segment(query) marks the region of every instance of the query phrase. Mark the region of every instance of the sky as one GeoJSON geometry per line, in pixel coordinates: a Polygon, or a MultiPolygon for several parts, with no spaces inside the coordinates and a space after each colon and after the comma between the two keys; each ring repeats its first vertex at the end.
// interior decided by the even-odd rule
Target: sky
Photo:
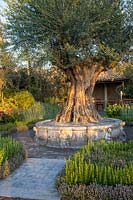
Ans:
{"type": "Polygon", "coordinates": [[[5,3],[3,0],[0,0],[0,5],[3,7],[5,7],[6,4],[5,3]]]}
{"type": "Polygon", "coordinates": [[[2,7],[2,9],[6,7],[6,5],[4,1],[2,0],[0,0],[0,7],[2,7]]]}
{"type": "Polygon", "coordinates": [[[4,20],[5,21],[4,17],[2,16],[3,14],[4,8],[6,8],[6,3],[2,0],[0,0],[0,20],[3,21],[4,20]]]}

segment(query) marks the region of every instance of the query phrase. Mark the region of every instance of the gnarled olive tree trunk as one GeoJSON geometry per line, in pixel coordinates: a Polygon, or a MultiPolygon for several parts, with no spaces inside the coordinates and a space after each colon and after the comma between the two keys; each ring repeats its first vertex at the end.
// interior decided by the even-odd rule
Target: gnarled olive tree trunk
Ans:
{"type": "Polygon", "coordinates": [[[70,81],[71,81],[71,85],[69,95],[65,105],[61,112],[57,114],[55,121],[61,123],[67,123],[72,122],[78,124],[86,124],[89,122],[96,122],[100,120],[101,118],[97,111],[96,111],[92,98],[92,96],[94,88],[97,78],[101,71],[103,71],[103,67],[101,67],[94,65],[90,67],[86,66],[81,66],[77,65],[72,68],[66,70],[66,74],[70,81]]]}

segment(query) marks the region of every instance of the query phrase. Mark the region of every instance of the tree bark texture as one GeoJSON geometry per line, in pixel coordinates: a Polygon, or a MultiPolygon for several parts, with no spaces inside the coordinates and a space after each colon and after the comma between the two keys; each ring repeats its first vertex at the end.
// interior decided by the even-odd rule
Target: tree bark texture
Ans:
{"type": "Polygon", "coordinates": [[[98,76],[104,68],[99,66],[94,65],[90,67],[86,66],[81,66],[77,65],[72,68],[68,69],[67,69],[65,73],[71,82],[71,85],[68,98],[64,107],[61,111],[62,112],[58,113],[55,119],[55,122],[62,123],[69,123],[71,122],[77,124],[86,124],[90,122],[95,122],[100,121],[101,117],[96,110],[94,104],[92,97],[93,92],[96,81],[98,76]]]}

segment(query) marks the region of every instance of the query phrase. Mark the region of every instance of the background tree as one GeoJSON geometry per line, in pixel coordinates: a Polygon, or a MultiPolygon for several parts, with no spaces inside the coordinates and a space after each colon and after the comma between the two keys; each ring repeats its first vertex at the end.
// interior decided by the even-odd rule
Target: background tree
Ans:
{"type": "Polygon", "coordinates": [[[32,68],[31,71],[31,75],[27,74],[27,70],[23,68],[24,69],[19,68],[18,73],[20,74],[19,87],[20,90],[28,90],[34,97],[37,101],[45,102],[47,101],[51,101],[54,103],[55,103],[59,102],[65,98],[67,89],[67,85],[65,83],[65,79],[64,75],[60,70],[55,67],[51,67],[50,69],[42,68],[43,67],[39,67],[35,68],[32,68]],[[29,84],[28,80],[29,80],[28,76],[30,76],[30,87],[27,85],[29,84]]]}
{"type": "Polygon", "coordinates": [[[125,19],[125,13],[123,9],[122,1],[118,0],[49,0],[7,0],[8,8],[6,13],[7,19],[7,34],[15,47],[16,48],[23,48],[26,43],[30,49],[35,49],[39,44],[43,44],[47,53],[48,59],[65,73],[68,79],[71,83],[69,94],[66,104],[62,111],[56,116],[56,122],[66,122],[83,123],[94,122],[100,120],[100,116],[95,109],[92,100],[93,89],[98,76],[101,72],[110,68],[114,67],[124,53],[130,45],[130,27],[131,23],[125,23],[130,21],[130,17],[125,19]]]}
{"type": "Polygon", "coordinates": [[[7,46],[7,42],[4,37],[4,28],[2,23],[0,20],[0,102],[2,102],[4,98],[4,92],[7,87],[11,84],[10,74],[11,70],[13,70],[16,66],[14,62],[14,59],[12,54],[8,52],[6,48],[7,46]]]}

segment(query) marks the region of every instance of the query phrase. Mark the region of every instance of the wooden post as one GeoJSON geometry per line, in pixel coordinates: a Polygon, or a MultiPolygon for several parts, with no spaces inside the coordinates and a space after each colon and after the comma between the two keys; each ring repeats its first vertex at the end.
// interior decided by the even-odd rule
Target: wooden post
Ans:
{"type": "Polygon", "coordinates": [[[106,108],[108,103],[108,97],[107,90],[107,86],[108,85],[104,84],[104,108],[106,108]]]}

